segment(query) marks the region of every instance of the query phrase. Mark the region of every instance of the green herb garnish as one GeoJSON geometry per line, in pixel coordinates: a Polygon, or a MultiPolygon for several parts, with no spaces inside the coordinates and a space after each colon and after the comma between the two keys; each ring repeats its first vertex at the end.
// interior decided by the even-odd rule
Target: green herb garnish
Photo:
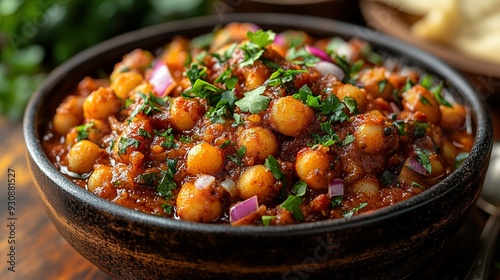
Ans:
{"type": "Polygon", "coordinates": [[[260,86],[255,89],[245,93],[243,98],[235,102],[235,105],[239,107],[243,112],[249,112],[253,114],[259,113],[267,108],[269,104],[271,98],[262,95],[266,88],[265,86],[260,86]]]}
{"type": "Polygon", "coordinates": [[[76,141],[80,141],[83,140],[88,139],[89,135],[89,130],[94,126],[94,122],[90,122],[77,126],[76,128],[77,136],[76,141]]]}
{"type": "Polygon", "coordinates": [[[343,213],[343,217],[348,218],[352,217],[353,215],[361,209],[368,205],[368,203],[366,202],[362,202],[357,206],[343,213]]]}

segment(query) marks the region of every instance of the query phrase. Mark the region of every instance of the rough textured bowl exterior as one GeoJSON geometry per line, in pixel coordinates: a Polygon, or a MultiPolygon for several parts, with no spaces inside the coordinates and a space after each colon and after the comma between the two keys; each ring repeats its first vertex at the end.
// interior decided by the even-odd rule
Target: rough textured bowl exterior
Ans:
{"type": "Polygon", "coordinates": [[[399,279],[408,275],[427,259],[441,249],[445,242],[456,230],[477,199],[486,171],[493,138],[491,120],[483,103],[462,77],[433,57],[415,48],[383,35],[360,27],[320,18],[273,14],[234,14],[221,17],[213,16],[163,24],[120,36],[100,44],[76,56],[52,72],[31,100],[25,113],[24,132],[28,153],[28,162],[39,193],[54,223],[60,232],[75,249],[104,271],[119,279],[199,279],[212,278],[235,279],[242,278],[291,279],[332,278],[349,279],[354,278],[399,279]],[[209,32],[217,25],[233,21],[250,21],[274,30],[299,29],[319,37],[327,36],[358,37],[370,42],[373,46],[433,73],[446,81],[460,101],[471,108],[471,123],[476,132],[475,144],[468,158],[456,172],[435,187],[409,200],[374,212],[345,219],[278,227],[229,226],[191,223],[147,215],[108,202],[73,184],[56,170],[44,154],[41,145],[42,134],[58,103],[84,76],[93,74],[99,69],[109,70],[126,53],[136,48],[154,49],[169,41],[175,34],[189,37],[209,32]]]}

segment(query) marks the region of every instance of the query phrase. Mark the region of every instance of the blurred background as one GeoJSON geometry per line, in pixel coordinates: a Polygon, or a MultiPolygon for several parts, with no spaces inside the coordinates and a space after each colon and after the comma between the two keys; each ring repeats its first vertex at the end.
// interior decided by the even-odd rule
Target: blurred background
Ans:
{"type": "Polygon", "coordinates": [[[27,101],[47,74],[55,67],[77,53],[104,40],[125,32],[167,21],[210,14],[222,16],[227,13],[240,12],[274,12],[307,14],[336,17],[346,21],[358,22],[362,19],[356,1],[336,1],[314,0],[310,1],[286,0],[263,1],[259,0],[145,0],[141,1],[127,0],[0,0],[0,116],[12,120],[20,120],[27,101]],[[343,9],[338,5],[349,5],[349,9],[343,9]],[[329,5],[327,9],[323,8],[326,2],[329,5]]]}

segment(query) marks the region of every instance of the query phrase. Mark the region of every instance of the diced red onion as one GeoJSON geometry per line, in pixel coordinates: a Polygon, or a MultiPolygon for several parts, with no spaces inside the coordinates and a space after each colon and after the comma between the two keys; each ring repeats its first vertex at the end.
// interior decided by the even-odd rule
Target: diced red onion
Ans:
{"type": "Polygon", "coordinates": [[[356,87],[363,88],[365,87],[365,83],[359,81],[358,80],[355,84],[356,87]]]}
{"type": "Polygon", "coordinates": [[[223,181],[219,184],[233,197],[237,195],[236,184],[233,180],[229,179],[227,179],[223,181]]]}
{"type": "Polygon", "coordinates": [[[209,187],[215,183],[215,177],[210,175],[200,175],[202,176],[198,177],[194,183],[194,184],[197,188],[202,189],[209,187]]]}
{"type": "Polygon", "coordinates": [[[154,92],[157,96],[162,97],[167,94],[169,90],[171,90],[175,82],[169,70],[167,65],[162,61],[158,61],[152,70],[149,80],[150,83],[153,87],[154,92]]]}
{"type": "Polygon", "coordinates": [[[342,69],[338,66],[333,63],[325,61],[321,61],[316,64],[316,68],[320,73],[321,75],[325,75],[330,74],[334,76],[339,80],[341,81],[344,79],[345,75],[342,69]]]}
{"type": "Polygon", "coordinates": [[[312,46],[306,46],[305,49],[307,52],[321,59],[322,61],[326,61],[330,62],[332,61],[329,55],[324,51],[316,47],[312,46]]]}
{"type": "Polygon", "coordinates": [[[286,44],[286,40],[284,36],[280,34],[276,34],[274,40],[274,44],[278,45],[279,46],[285,46],[286,44]]]}
{"type": "Polygon", "coordinates": [[[389,104],[391,108],[393,113],[397,114],[400,113],[400,109],[394,102],[390,102],[389,104]]]}
{"type": "Polygon", "coordinates": [[[233,223],[238,221],[246,217],[251,214],[257,212],[258,208],[258,203],[257,196],[253,196],[243,201],[236,204],[230,208],[230,222],[233,223]]]}
{"type": "Polygon", "coordinates": [[[409,168],[418,173],[422,175],[427,176],[429,175],[427,171],[424,167],[417,159],[413,158],[409,158],[409,168]]]}
{"type": "Polygon", "coordinates": [[[344,184],[342,180],[340,179],[335,179],[329,184],[328,189],[328,193],[330,196],[331,197],[342,195],[344,194],[344,184]]]}

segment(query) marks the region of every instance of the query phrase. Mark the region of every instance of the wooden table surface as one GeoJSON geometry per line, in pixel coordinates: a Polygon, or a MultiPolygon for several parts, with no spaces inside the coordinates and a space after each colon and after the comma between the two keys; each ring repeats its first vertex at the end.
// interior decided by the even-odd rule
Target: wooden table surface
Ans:
{"type": "MultiPolygon", "coordinates": [[[[21,123],[9,121],[0,118],[0,137],[1,141],[0,164],[0,279],[88,279],[99,280],[111,278],[75,251],[58,232],[50,220],[34,186],[27,164],[21,123]],[[11,216],[7,208],[8,190],[8,174],[15,171],[15,209],[11,216]],[[10,263],[11,245],[15,246],[15,262],[12,273],[10,263]],[[14,222],[15,228],[9,229],[9,222],[14,222]],[[9,244],[13,239],[16,244],[9,244]]],[[[457,233],[446,245],[440,254],[433,258],[411,277],[411,279],[461,279],[466,271],[472,260],[474,249],[487,216],[475,207],[471,214],[457,233]]],[[[495,128],[495,139],[500,142],[500,98],[487,100],[492,112],[495,128]]],[[[500,268],[492,266],[491,272],[493,279],[500,279],[500,268]]],[[[495,262],[500,265],[500,249],[496,250],[495,262]]],[[[489,94],[494,97],[500,96],[500,92],[489,94]]]]}

